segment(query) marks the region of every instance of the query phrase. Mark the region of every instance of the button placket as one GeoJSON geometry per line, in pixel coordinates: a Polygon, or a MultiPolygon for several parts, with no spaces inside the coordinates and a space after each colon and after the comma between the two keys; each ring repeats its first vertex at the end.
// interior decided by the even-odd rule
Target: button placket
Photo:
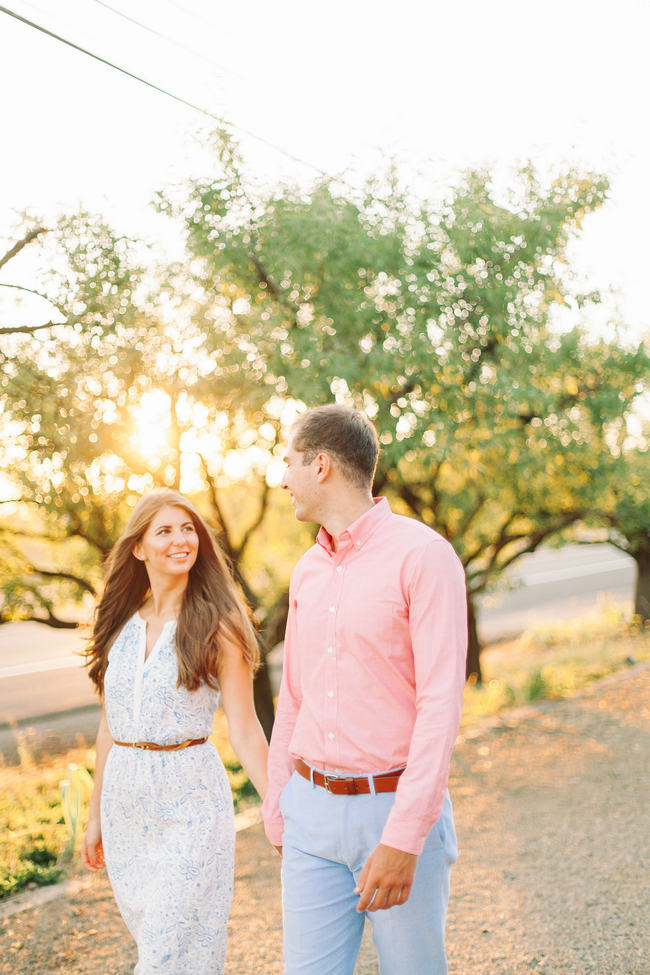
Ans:
{"type": "Polygon", "coordinates": [[[132,705],[133,709],[133,718],[136,731],[136,738],[140,734],[140,717],[144,674],[144,670],[146,647],[146,621],[139,621],[139,632],[137,646],[136,668],[134,681],[132,705]]]}
{"type": "Polygon", "coordinates": [[[326,597],[329,602],[328,609],[328,624],[326,638],[326,650],[328,657],[325,670],[326,678],[324,685],[325,701],[324,712],[326,716],[325,728],[326,732],[325,746],[326,760],[329,764],[338,765],[338,692],[339,680],[338,669],[337,620],[341,605],[344,575],[344,567],[340,562],[333,566],[330,587],[326,597]]]}

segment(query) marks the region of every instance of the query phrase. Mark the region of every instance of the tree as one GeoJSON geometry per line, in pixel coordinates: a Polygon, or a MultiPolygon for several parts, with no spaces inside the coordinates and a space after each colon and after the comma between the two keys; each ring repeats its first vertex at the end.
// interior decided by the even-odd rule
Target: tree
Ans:
{"type": "MultiPolygon", "coordinates": [[[[235,146],[222,139],[215,175],[192,183],[174,203],[161,194],[158,207],[186,224],[188,257],[180,266],[158,268],[98,220],[81,215],[63,222],[53,235],[58,259],[37,290],[55,300],[64,324],[45,332],[3,338],[3,410],[22,459],[13,472],[22,507],[39,511],[39,530],[57,545],[80,539],[89,558],[88,584],[100,585],[99,564],[138,494],[157,484],[190,485],[204,511],[211,515],[258,620],[264,648],[280,640],[285,616],[288,566],[306,544],[308,533],[279,512],[267,472],[281,454],[287,425],[297,407],[337,399],[365,408],[378,426],[382,447],[375,489],[388,495],[397,510],[425,521],[451,540],[465,565],[468,584],[470,639],[469,672],[481,677],[474,601],[508,564],[596,511],[597,496],[616,464],[606,431],[632,410],[647,371],[646,349],[590,340],[582,330],[560,331],[552,323],[553,309],[569,302],[586,310],[595,296],[576,296],[565,261],[566,247],[585,215],[602,203],[608,186],[602,177],[568,172],[543,187],[530,169],[519,173],[510,197],[499,196],[485,173],[470,173],[441,207],[408,198],[392,171],[357,194],[317,182],[310,192],[286,186],[265,194],[247,184],[235,146]],[[239,475],[229,464],[241,460],[239,475]]],[[[3,598],[12,612],[43,612],[15,588],[3,598]]],[[[51,578],[17,568],[13,573],[50,598],[51,578]]],[[[258,682],[263,721],[270,723],[268,683],[258,682]]],[[[5,534],[17,548],[16,527],[5,522],[5,534]]],[[[38,568],[72,572],[65,562],[38,568]]]]}
{"type": "Polygon", "coordinates": [[[339,398],[364,408],[376,420],[382,448],[375,489],[388,493],[399,509],[428,523],[450,538],[467,569],[470,644],[467,672],[481,678],[475,600],[506,566],[587,515],[593,508],[596,474],[610,461],[602,431],[631,409],[648,366],[646,350],[590,341],[578,328],[564,334],[552,327],[553,307],[570,304],[584,308],[599,296],[574,295],[566,265],[566,244],[578,233],[584,216],[600,206],[607,193],[604,177],[566,172],[544,188],[530,168],[520,172],[509,200],[498,200],[487,173],[470,173],[442,209],[409,200],[392,172],[386,182],[374,181],[357,198],[319,182],[308,195],[292,187],[254,198],[244,182],[237,153],[227,144],[222,149],[223,171],[214,178],[193,181],[187,201],[174,211],[185,218],[190,254],[198,263],[197,283],[206,282],[229,307],[241,343],[248,351],[239,382],[254,382],[311,405],[339,398]]]}
{"type": "MultiPolygon", "coordinates": [[[[50,241],[39,293],[56,307],[58,323],[48,325],[50,339],[44,342],[39,325],[9,329],[11,337],[2,339],[2,404],[4,424],[12,436],[4,442],[12,454],[11,477],[19,512],[3,522],[1,539],[6,558],[2,582],[2,619],[31,618],[56,626],[75,625],[59,613],[63,601],[97,591],[101,583],[101,566],[139,494],[158,485],[179,486],[187,468],[196,467],[193,490],[218,534],[238,580],[257,618],[262,647],[268,649],[280,638],[273,593],[281,600],[286,575],[277,584],[264,558],[253,571],[248,556],[250,542],[271,509],[269,486],[251,479],[251,490],[235,500],[228,494],[230,479],[224,474],[224,460],[233,445],[246,445],[248,424],[234,397],[235,383],[219,365],[221,348],[199,315],[200,327],[195,324],[193,296],[184,296],[185,308],[179,308],[176,289],[181,277],[178,268],[165,269],[159,277],[144,268],[138,244],[116,236],[100,219],[81,214],[64,220],[46,235],[50,241]],[[78,540],[73,573],[67,551],[74,539],[78,540]]],[[[277,441],[281,423],[271,404],[265,414],[254,412],[256,448],[266,463],[277,441]]],[[[256,703],[265,728],[270,733],[273,709],[267,673],[263,667],[256,684],[256,703]]],[[[243,401],[247,407],[256,400],[254,389],[243,401]]],[[[21,250],[37,237],[24,234],[21,250]]]]}
{"type": "Polygon", "coordinates": [[[650,496],[648,492],[650,481],[650,455],[648,448],[647,429],[634,446],[624,443],[632,438],[622,435],[621,449],[616,466],[608,485],[605,507],[598,514],[599,520],[609,527],[609,541],[634,559],[637,565],[637,573],[634,598],[634,613],[641,623],[647,623],[650,618],[650,496]]]}

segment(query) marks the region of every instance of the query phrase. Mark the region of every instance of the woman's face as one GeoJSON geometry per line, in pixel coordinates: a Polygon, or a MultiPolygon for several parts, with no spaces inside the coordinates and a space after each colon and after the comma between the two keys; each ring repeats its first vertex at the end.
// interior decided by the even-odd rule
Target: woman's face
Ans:
{"type": "Polygon", "coordinates": [[[145,563],[149,576],[169,576],[176,577],[186,575],[194,564],[198,555],[199,541],[197,532],[191,517],[186,510],[178,506],[166,505],[155,514],[141,539],[133,547],[133,555],[145,563]]]}

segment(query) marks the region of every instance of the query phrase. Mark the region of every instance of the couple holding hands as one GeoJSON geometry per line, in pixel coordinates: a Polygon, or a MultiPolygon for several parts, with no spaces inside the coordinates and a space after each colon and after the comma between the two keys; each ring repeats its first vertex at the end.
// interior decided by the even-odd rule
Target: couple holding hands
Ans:
{"type": "Polygon", "coordinates": [[[450,869],[458,853],[447,785],[450,759],[460,720],[467,636],[464,574],[450,543],[425,525],[392,512],[386,500],[371,496],[379,445],[374,427],[362,413],[336,404],[307,410],[294,425],[285,456],[284,486],[291,494],[297,520],[321,525],[315,542],[292,572],[281,688],[270,749],[254,711],[252,681],[258,653],[254,632],[223,555],[194,506],[176,491],[153,492],[140,499],[112,553],[88,651],[89,672],[102,698],[94,787],[81,858],[91,871],[106,865],[118,906],[138,946],[137,975],[217,975],[225,970],[227,921],[233,892],[234,829],[232,799],[225,770],[209,736],[220,696],[233,749],[261,797],[267,836],[282,854],[285,975],[352,975],[367,913],[371,922],[382,975],[442,975],[447,972],[444,939],[450,869]]]}

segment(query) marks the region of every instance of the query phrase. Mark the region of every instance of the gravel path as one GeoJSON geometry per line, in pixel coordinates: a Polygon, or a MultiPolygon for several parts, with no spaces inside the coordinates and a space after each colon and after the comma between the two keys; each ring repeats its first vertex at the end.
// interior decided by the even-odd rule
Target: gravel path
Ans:
{"type": "MultiPolygon", "coordinates": [[[[650,970],[647,829],[650,800],[650,667],[644,665],[598,682],[580,697],[558,702],[544,702],[481,724],[465,733],[456,748],[451,785],[462,857],[452,873],[452,892],[448,928],[449,975],[647,975],[650,970]]],[[[132,971],[136,953],[117,913],[105,879],[93,878],[83,891],[5,918],[0,927],[0,975],[126,975],[132,971]]],[[[266,842],[260,826],[239,833],[235,897],[230,924],[229,975],[280,975],[281,969],[279,859],[266,842]]],[[[372,947],[365,937],[356,975],[378,975],[372,947]]]]}

